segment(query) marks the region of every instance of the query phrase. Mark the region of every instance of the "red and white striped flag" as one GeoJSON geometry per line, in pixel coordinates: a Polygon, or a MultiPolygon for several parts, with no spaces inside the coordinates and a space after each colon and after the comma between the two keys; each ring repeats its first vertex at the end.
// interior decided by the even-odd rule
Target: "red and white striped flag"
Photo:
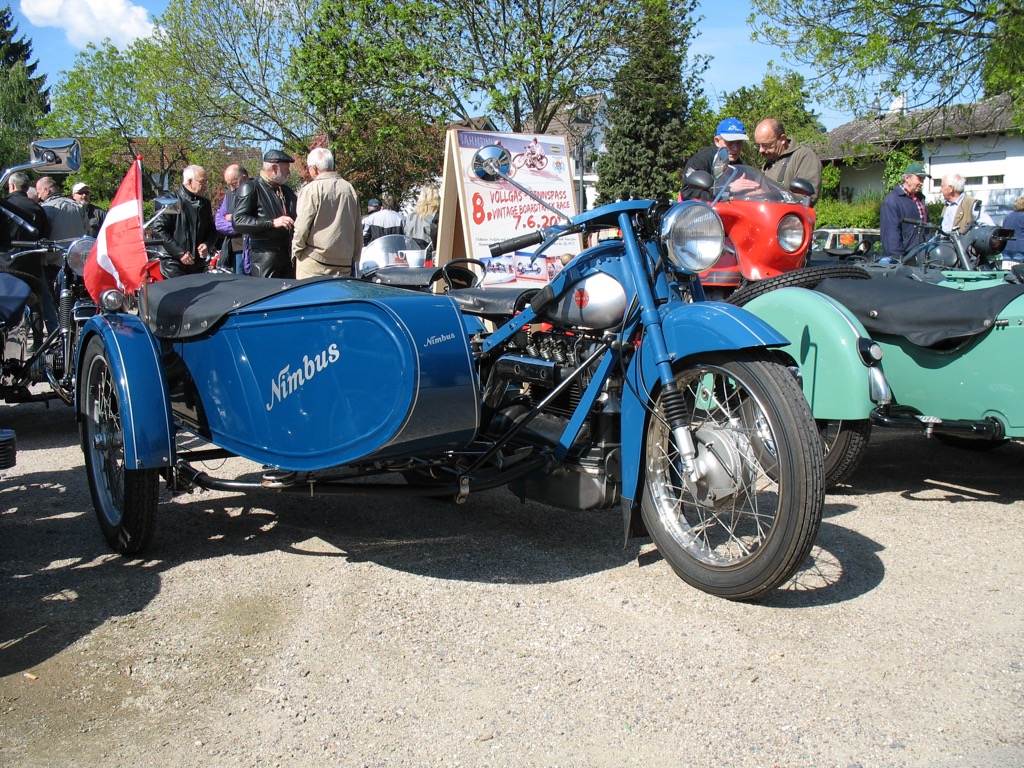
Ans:
{"type": "Polygon", "coordinates": [[[86,264],[84,274],[85,285],[91,297],[97,302],[104,291],[114,289],[129,293],[138,289],[143,282],[147,259],[144,240],[143,224],[141,158],[137,158],[129,169],[116,194],[106,215],[86,264]]]}

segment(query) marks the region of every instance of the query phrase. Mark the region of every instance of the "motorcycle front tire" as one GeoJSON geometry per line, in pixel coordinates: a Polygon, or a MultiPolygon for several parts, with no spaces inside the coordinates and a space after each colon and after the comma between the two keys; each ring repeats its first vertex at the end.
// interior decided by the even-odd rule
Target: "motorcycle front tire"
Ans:
{"type": "Polygon", "coordinates": [[[110,546],[119,553],[132,554],[142,551],[152,540],[159,493],[159,469],[130,470],[126,467],[121,402],[102,338],[95,336],[89,340],[83,356],[78,405],[81,419],[81,436],[90,491],[100,527],[110,546]]]}
{"type": "Polygon", "coordinates": [[[809,555],[820,525],[824,501],[823,451],[812,414],[792,374],[763,349],[703,355],[680,362],[675,380],[687,406],[700,475],[696,482],[684,478],[679,454],[668,423],[664,391],[659,392],[645,428],[645,471],[641,508],[643,521],[657,548],[679,577],[702,591],[731,600],[750,600],[762,597],[789,580],[809,555]]]}

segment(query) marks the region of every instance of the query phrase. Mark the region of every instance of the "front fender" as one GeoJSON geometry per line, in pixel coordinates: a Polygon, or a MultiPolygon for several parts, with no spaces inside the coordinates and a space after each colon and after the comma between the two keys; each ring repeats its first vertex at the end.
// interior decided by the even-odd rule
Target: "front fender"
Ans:
{"type": "Polygon", "coordinates": [[[881,377],[877,366],[867,366],[860,351],[862,340],[870,341],[870,336],[859,321],[843,306],[827,296],[805,288],[790,287],[769,292],[747,303],[744,307],[782,333],[791,343],[784,351],[800,368],[803,390],[815,418],[835,420],[866,420],[877,403],[872,398],[872,377],[881,377]]]}
{"type": "MultiPolygon", "coordinates": [[[[668,353],[674,362],[704,353],[787,345],[786,339],[764,321],[742,308],[718,302],[699,302],[691,304],[673,304],[666,310],[661,322],[668,353]]],[[[646,336],[630,362],[622,398],[622,490],[624,509],[627,515],[635,500],[641,475],[640,464],[643,452],[644,430],[652,392],[657,388],[659,381],[653,345],[646,336]]]]}
{"type": "MultiPolygon", "coordinates": [[[[102,339],[117,391],[121,413],[126,469],[138,470],[171,466],[174,460],[174,446],[169,394],[163,370],[160,343],[137,316],[123,314],[96,315],[87,321],[80,336],[76,367],[76,380],[82,385],[82,355],[90,340],[97,337],[102,339]]],[[[82,398],[85,393],[81,389],[77,395],[82,398]]],[[[81,405],[77,418],[81,418],[81,405]]]]}

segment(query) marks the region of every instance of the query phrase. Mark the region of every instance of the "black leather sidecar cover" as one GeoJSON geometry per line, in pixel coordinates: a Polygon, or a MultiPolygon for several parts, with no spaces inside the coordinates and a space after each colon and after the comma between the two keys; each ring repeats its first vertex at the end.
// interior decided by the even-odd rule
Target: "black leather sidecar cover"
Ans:
{"type": "Polygon", "coordinates": [[[155,337],[166,340],[185,339],[201,335],[214,329],[228,313],[274,295],[317,281],[339,279],[331,276],[300,281],[292,279],[260,279],[245,275],[200,273],[163,280],[147,287],[149,311],[145,319],[155,337]]]}
{"type": "Polygon", "coordinates": [[[852,312],[870,333],[902,336],[914,344],[926,347],[951,339],[984,333],[992,328],[998,315],[1010,302],[1024,294],[1024,285],[1003,284],[983,289],[965,291],[912,280],[854,280],[832,278],[821,281],[816,290],[838,301],[852,312]]]}

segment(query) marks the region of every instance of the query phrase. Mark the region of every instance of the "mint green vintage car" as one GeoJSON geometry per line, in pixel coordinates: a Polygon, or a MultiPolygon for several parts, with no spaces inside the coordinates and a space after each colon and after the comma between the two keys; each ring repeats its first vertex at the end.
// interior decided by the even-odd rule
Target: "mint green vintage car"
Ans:
{"type": "Polygon", "coordinates": [[[791,343],[780,351],[799,367],[802,386],[826,441],[826,471],[832,484],[848,478],[859,462],[872,426],[915,430],[953,446],[977,449],[993,448],[1024,436],[1024,270],[945,270],[937,283],[899,276],[864,279],[870,275],[839,274],[837,267],[813,267],[761,282],[753,291],[735,295],[736,302],[780,331],[791,343]]]}

